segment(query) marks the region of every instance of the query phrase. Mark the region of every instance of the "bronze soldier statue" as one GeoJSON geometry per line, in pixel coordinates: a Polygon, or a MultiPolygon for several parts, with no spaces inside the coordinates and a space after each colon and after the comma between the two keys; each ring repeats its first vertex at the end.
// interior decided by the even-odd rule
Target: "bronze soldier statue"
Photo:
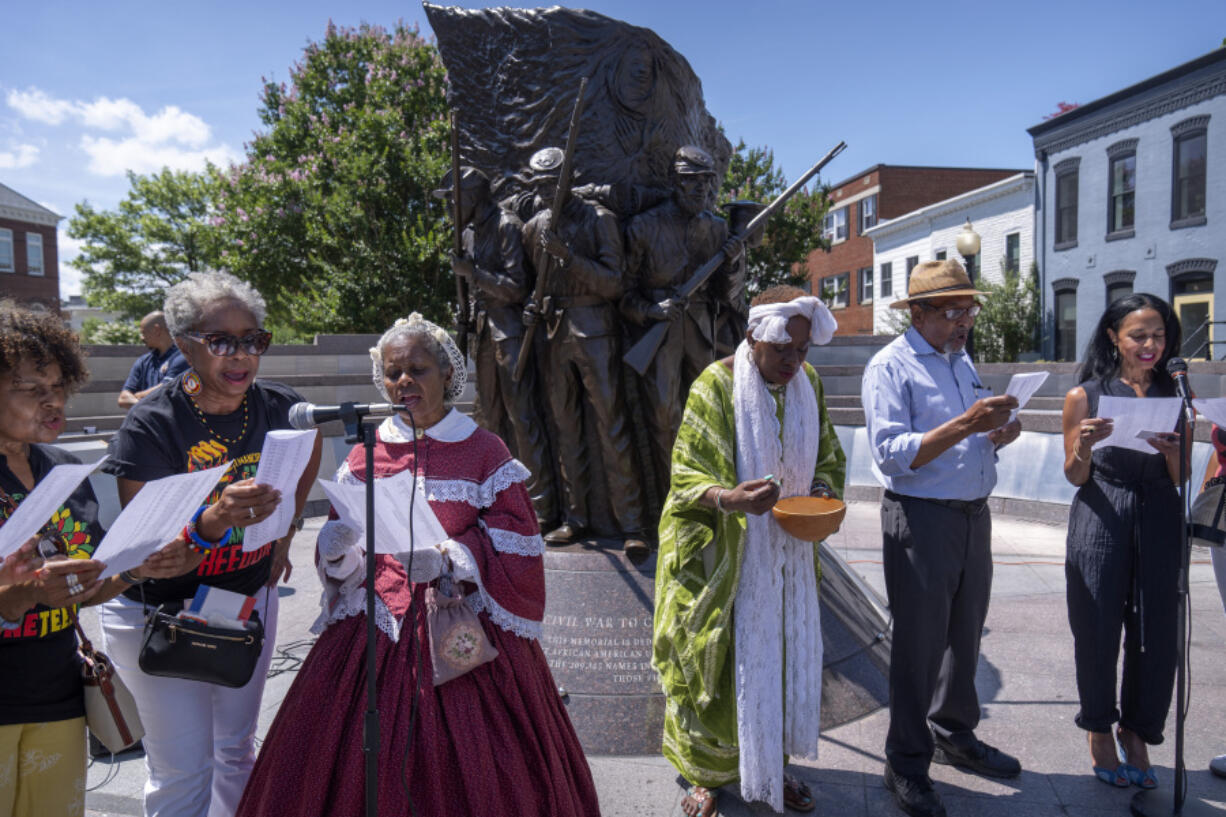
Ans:
{"type": "MultiPolygon", "coordinates": [[[[620,333],[617,305],[623,293],[623,246],[617,219],[607,208],[572,195],[565,201],[559,225],[552,225],[548,207],[535,214],[524,229],[524,244],[538,276],[545,276],[544,303],[529,303],[524,320],[544,322],[542,378],[557,431],[557,449],[565,500],[564,523],[544,536],[550,544],[564,544],[587,532],[591,523],[589,471],[594,462],[601,465],[611,511],[629,556],[646,555],[647,547],[642,538],[644,506],[641,485],[636,475],[632,441],[624,404],[620,333]],[[595,421],[595,428],[585,436],[585,406],[595,421]],[[599,457],[587,447],[589,436],[599,444],[599,457]]],[[[565,154],[558,148],[544,148],[533,155],[529,163],[542,200],[551,200],[565,154]]]]}
{"type": "MultiPolygon", "coordinates": [[[[479,424],[503,438],[513,454],[532,474],[527,486],[542,528],[548,530],[559,522],[554,460],[551,456],[539,394],[536,367],[529,365],[518,385],[511,378],[519,355],[523,333],[522,310],[530,289],[522,241],[523,224],[517,216],[500,208],[491,196],[488,177],[479,170],[468,166],[461,168],[460,197],[460,225],[464,254],[459,258],[452,252],[451,263],[454,273],[468,282],[475,308],[476,418],[479,424]]],[[[449,199],[453,189],[452,174],[449,170],[434,195],[449,199]]]]}
{"type": "Polygon", "coordinates": [[[742,297],[740,242],[733,242],[728,248],[729,259],[699,291],[686,300],[678,297],[676,290],[699,266],[715,255],[728,240],[729,232],[725,220],[709,210],[717,182],[713,158],[700,147],[689,145],[676,150],[670,174],[672,198],[630,219],[626,229],[627,275],[620,311],[630,324],[631,339],[636,340],[649,325],[663,320],[671,323],[666,337],[642,379],[646,399],[645,414],[652,441],[652,465],[659,485],[668,486],[672,446],[679,428],[689,387],[700,372],[716,358],[714,321],[722,303],[726,313],[728,296],[742,297]]]}

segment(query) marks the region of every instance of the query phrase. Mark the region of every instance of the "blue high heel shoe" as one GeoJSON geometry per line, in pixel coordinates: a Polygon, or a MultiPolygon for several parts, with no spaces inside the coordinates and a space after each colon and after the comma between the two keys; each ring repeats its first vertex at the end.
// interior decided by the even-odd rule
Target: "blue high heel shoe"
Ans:
{"type": "Polygon", "coordinates": [[[1123,771],[1130,783],[1142,789],[1151,790],[1159,787],[1155,771],[1152,765],[1149,769],[1142,771],[1136,766],[1128,763],[1127,753],[1117,730],[1117,749],[1121,764],[1118,769],[1123,771]]]}
{"type": "Polygon", "coordinates": [[[1115,769],[1111,769],[1098,766],[1092,766],[1092,770],[1097,778],[1104,783],[1113,787],[1126,788],[1130,785],[1130,780],[1125,769],[1129,768],[1124,764],[1120,764],[1115,769]]]}

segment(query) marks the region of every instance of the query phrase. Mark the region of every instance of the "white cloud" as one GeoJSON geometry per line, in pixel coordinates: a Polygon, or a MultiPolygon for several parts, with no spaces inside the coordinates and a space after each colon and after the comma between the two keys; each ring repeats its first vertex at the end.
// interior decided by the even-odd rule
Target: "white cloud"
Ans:
{"type": "Polygon", "coordinates": [[[18,169],[30,166],[36,163],[40,152],[38,147],[30,144],[19,144],[11,150],[0,151],[0,169],[18,169]]]}
{"type": "Polygon", "coordinates": [[[66,298],[72,295],[82,294],[82,273],[77,268],[70,266],[69,262],[80,254],[84,241],[68,237],[63,221],[57,232],[57,243],[59,274],[59,285],[61,298],[66,298]]]}
{"type": "MultiPolygon", "coordinates": [[[[89,157],[89,172],[104,176],[122,175],[127,170],[143,173],[154,172],[165,166],[178,170],[201,170],[207,160],[222,165],[241,159],[237,152],[225,144],[210,144],[212,136],[210,127],[204,120],[173,105],[165,106],[152,115],[146,114],[138,104],[126,98],[99,97],[91,102],[56,100],[35,87],[25,91],[10,91],[7,96],[8,105],[24,117],[56,126],[71,119],[88,130],[112,132],[116,137],[85,133],[80,138],[80,147],[89,157]]],[[[4,154],[0,153],[0,168],[4,167],[4,154]]]]}

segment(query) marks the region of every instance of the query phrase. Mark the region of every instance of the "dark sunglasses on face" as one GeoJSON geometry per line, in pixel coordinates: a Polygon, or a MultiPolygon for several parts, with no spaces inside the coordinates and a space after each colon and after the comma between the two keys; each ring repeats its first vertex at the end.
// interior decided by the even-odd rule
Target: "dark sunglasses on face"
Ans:
{"type": "Polygon", "coordinates": [[[183,335],[206,346],[210,354],[217,357],[229,357],[234,355],[241,349],[246,355],[259,356],[266,352],[272,340],[272,334],[265,330],[259,330],[240,337],[222,332],[198,333],[186,331],[183,335]]]}
{"type": "Polygon", "coordinates": [[[950,322],[955,321],[966,315],[974,319],[981,312],[982,306],[978,304],[963,308],[952,308],[940,309],[930,304],[919,302],[922,307],[929,310],[939,312],[950,322]]]}

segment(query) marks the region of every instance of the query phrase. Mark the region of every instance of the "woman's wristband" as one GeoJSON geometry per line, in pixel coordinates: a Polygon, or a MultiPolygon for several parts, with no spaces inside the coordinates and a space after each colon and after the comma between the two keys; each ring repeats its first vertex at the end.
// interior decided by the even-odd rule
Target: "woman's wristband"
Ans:
{"type": "Polygon", "coordinates": [[[715,496],[715,508],[719,513],[724,514],[730,512],[722,506],[722,500],[723,496],[726,491],[723,487],[717,487],[717,492],[715,496]]]}
{"type": "Polygon", "coordinates": [[[124,570],[119,573],[119,578],[126,583],[133,585],[138,585],[143,583],[148,580],[146,577],[138,577],[129,570],[124,570]]]}
{"type": "Polygon", "coordinates": [[[1080,456],[1079,451],[1079,440],[1074,444],[1073,453],[1074,457],[1078,462],[1082,463],[1086,463],[1090,462],[1090,456],[1084,459],[1080,456]]]}

